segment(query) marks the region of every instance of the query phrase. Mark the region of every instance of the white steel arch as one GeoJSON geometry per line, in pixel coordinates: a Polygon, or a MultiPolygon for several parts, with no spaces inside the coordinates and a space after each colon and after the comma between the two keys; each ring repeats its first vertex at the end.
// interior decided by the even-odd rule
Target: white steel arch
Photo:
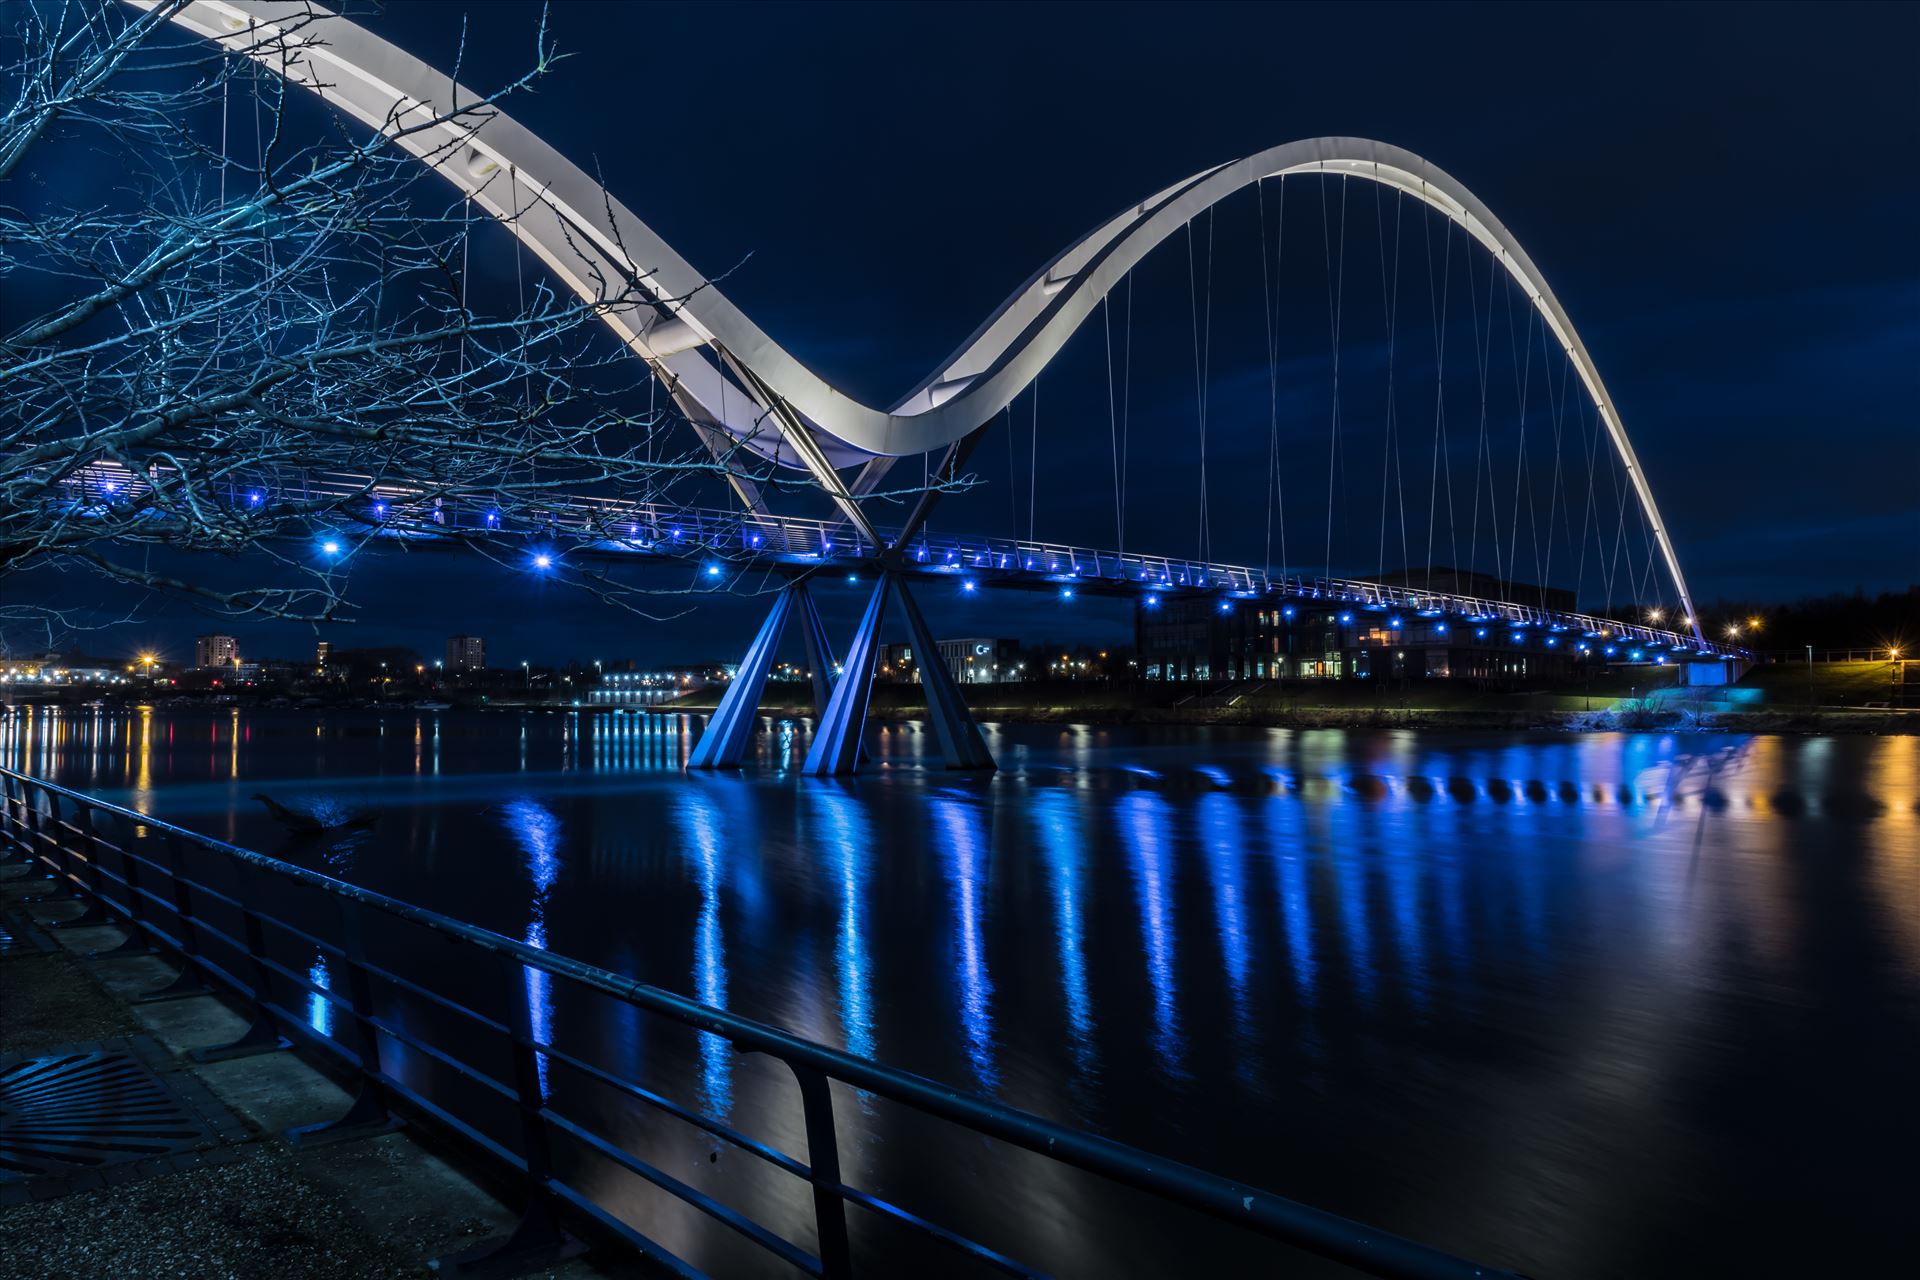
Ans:
{"type": "MultiPolygon", "coordinates": [[[[1383,184],[1439,210],[1483,246],[1521,287],[1575,368],[1628,474],[1696,637],[1701,631],[1681,567],[1651,489],[1598,369],[1544,276],[1511,233],[1466,186],[1418,155],[1384,142],[1338,136],[1295,141],[1210,169],[1165,188],[1100,225],[1037,272],[916,389],[890,409],[873,408],[847,396],[784,349],[592,177],[506,114],[489,109],[483,129],[446,125],[394,139],[507,227],[583,299],[603,296],[606,280],[631,281],[655,303],[610,311],[606,321],[632,351],[653,364],[695,422],[723,431],[762,458],[811,469],[829,493],[847,494],[833,469],[950,446],[992,419],[1039,375],[1105,295],[1152,249],[1217,202],[1262,179],[1304,173],[1343,175],[1383,184]]],[[[260,63],[386,134],[479,97],[413,56],[344,18],[334,16],[294,41],[294,55],[254,54],[260,63]]],[[[305,0],[193,0],[172,21],[235,52],[248,52],[264,34],[318,10],[305,0]]],[[[150,9],[158,0],[128,0],[150,9]]]]}

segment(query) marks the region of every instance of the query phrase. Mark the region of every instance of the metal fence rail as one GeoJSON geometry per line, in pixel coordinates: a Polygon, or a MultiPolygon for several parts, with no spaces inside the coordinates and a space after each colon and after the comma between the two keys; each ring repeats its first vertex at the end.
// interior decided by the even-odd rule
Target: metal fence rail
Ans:
{"type": "Polygon", "coordinates": [[[534,1258],[562,1246],[561,1214],[569,1207],[678,1275],[701,1274],[557,1173],[551,1141],[560,1134],[704,1213],[803,1273],[838,1280],[856,1273],[847,1220],[849,1204],[959,1252],[987,1269],[1024,1277],[1040,1274],[1026,1264],[843,1180],[830,1081],[888,1100],[921,1115],[1132,1187],[1164,1202],[1379,1276],[1447,1280],[1509,1276],[1327,1212],[853,1056],[485,929],[190,831],[11,769],[0,768],[0,842],[48,876],[52,896],[74,896],[86,909],[69,924],[111,923],[127,931],[119,951],[159,950],[179,962],[178,977],[147,999],[220,991],[239,998],[251,1010],[250,1028],[235,1042],[195,1052],[204,1061],[281,1048],[287,1032],[344,1062],[359,1080],[358,1094],[341,1119],[290,1133],[294,1141],[318,1142],[382,1131],[393,1123],[389,1105],[397,1099],[468,1139],[521,1175],[527,1204],[505,1252],[534,1258]],[[784,1064],[797,1081],[807,1153],[804,1160],[611,1072],[537,1035],[528,972],[535,971],[784,1064]],[[588,1121],[556,1110],[542,1085],[542,1062],[554,1062],[719,1139],[810,1186],[816,1241],[812,1252],[624,1148],[588,1121]],[[507,1017],[500,1019],[374,962],[367,939],[383,917],[418,925],[466,954],[447,957],[442,972],[488,960],[499,965],[507,1017]],[[476,1121],[420,1094],[383,1062],[383,1043],[402,1045],[517,1111],[518,1147],[483,1133],[476,1121]],[[448,1043],[437,1043],[375,998],[376,985],[426,1003],[507,1050],[511,1078],[498,1078],[448,1043]],[[239,882],[282,885],[302,907],[333,915],[331,931],[301,926],[243,883],[222,887],[189,874],[188,852],[239,882]],[[322,982],[275,957],[275,942],[313,949],[339,962],[342,979],[322,982]],[[301,1002],[324,1001],[340,1034],[318,1029],[286,1001],[288,990],[301,1002]]]}

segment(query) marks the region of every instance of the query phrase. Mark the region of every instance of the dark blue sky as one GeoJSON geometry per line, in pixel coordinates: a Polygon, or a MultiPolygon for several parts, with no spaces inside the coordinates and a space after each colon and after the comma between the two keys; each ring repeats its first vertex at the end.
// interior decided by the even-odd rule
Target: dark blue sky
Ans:
{"type": "MultiPolygon", "coordinates": [[[[1913,233],[1920,112],[1911,74],[1920,11],[1908,6],[1569,6],[625,5],[556,3],[553,30],[570,58],[511,110],[577,160],[599,164],[615,194],[703,270],[740,263],[725,288],[766,330],[849,391],[887,403],[914,384],[1047,257],[1120,207],[1193,170],[1295,138],[1336,133],[1377,137],[1418,151],[1466,182],[1529,247],[1594,354],[1660,498],[1696,597],[1778,599],[1831,590],[1899,588],[1920,579],[1920,253],[1913,233]]],[[[651,625],[474,563],[413,557],[366,564],[356,578],[367,616],[337,643],[433,643],[452,630],[485,631],[498,661],[626,654],[666,660],[744,644],[745,609],[707,604],[693,620],[651,625]]],[[[1224,209],[1211,426],[1223,478],[1213,496],[1214,543],[1222,557],[1258,561],[1268,422],[1259,311],[1235,310],[1257,240],[1231,239],[1224,209]]],[[[1191,553],[1196,484],[1172,474],[1191,451],[1193,373],[1181,276],[1157,304],[1133,384],[1136,439],[1179,460],[1129,475],[1132,528],[1167,527],[1170,553],[1191,553]]],[[[1040,536],[1112,540],[1112,478],[1101,349],[1086,342],[1043,389],[1039,489],[1060,504],[1040,517],[1040,536]]],[[[457,14],[469,14],[469,82],[485,87],[526,65],[537,5],[473,3],[394,6],[368,23],[431,61],[450,63],[457,14]]],[[[1286,449],[1307,489],[1328,501],[1323,318],[1318,351],[1287,352],[1286,449]]],[[[991,598],[959,615],[956,602],[929,600],[938,627],[1065,636],[1088,628],[1053,605],[991,598]]],[[[1350,362],[1364,372],[1384,333],[1371,205],[1358,234],[1350,362]]],[[[951,517],[1008,532],[1006,441],[995,436],[978,455],[989,489],[955,504],[951,517]]],[[[1372,568],[1380,445],[1355,453],[1356,546],[1344,567],[1372,568]]],[[[133,631],[172,646],[208,624],[170,611],[133,631]]],[[[1317,243],[1295,291],[1323,308],[1326,267],[1317,243]]],[[[297,631],[245,625],[257,651],[304,648],[297,631]]],[[[1118,637],[1126,615],[1109,609],[1087,634],[1118,637]]],[[[1430,425],[1432,388],[1402,421],[1430,425]]],[[[1324,518],[1301,498],[1315,555],[1324,518]]]]}

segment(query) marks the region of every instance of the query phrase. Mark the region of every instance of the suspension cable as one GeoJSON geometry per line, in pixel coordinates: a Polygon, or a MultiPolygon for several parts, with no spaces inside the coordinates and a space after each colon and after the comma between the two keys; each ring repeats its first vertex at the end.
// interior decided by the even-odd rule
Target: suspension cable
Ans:
{"type": "Polygon", "coordinates": [[[1116,543],[1123,548],[1124,541],[1122,509],[1121,466],[1112,345],[1110,292],[1101,299],[1102,307],[1109,408],[1110,442],[1113,469],[1116,530],[1116,543]]]}
{"type": "Polygon", "coordinates": [[[1117,550],[1123,553],[1125,549],[1124,522],[1126,485],[1128,474],[1128,459],[1130,416],[1130,379],[1132,332],[1131,319],[1133,307],[1133,277],[1130,271],[1127,277],[1127,295],[1125,315],[1125,340],[1123,354],[1121,401],[1121,441],[1120,458],[1122,526],[1117,550]]]}
{"type": "Polygon", "coordinates": [[[1040,379],[1036,374],[1032,384],[1031,407],[1032,411],[1029,480],[1029,512],[1028,541],[1037,543],[1036,521],[1037,505],[1037,452],[1038,430],[1038,395],[1040,379]]]}
{"type": "Polygon", "coordinates": [[[1332,557],[1336,464],[1340,456],[1340,343],[1344,298],[1344,245],[1346,226],[1347,178],[1342,174],[1341,187],[1339,251],[1336,259],[1327,226],[1328,203],[1323,182],[1321,190],[1321,216],[1323,235],[1323,250],[1329,262],[1328,295],[1332,353],[1332,392],[1326,533],[1326,577],[1332,577],[1332,557]]]}
{"type": "Polygon", "coordinates": [[[1281,271],[1283,260],[1285,216],[1285,178],[1283,174],[1279,180],[1279,193],[1276,221],[1276,238],[1271,287],[1268,283],[1266,252],[1263,179],[1256,187],[1259,206],[1263,285],[1263,311],[1267,333],[1267,359],[1269,379],[1269,410],[1268,473],[1265,494],[1267,513],[1264,563],[1270,576],[1273,564],[1272,547],[1277,504],[1281,530],[1281,575],[1286,576],[1284,493],[1281,477],[1277,406],[1281,271]]]}
{"type": "Polygon", "coordinates": [[[1457,516],[1454,508],[1450,466],[1450,449],[1445,440],[1445,374],[1446,339],[1450,294],[1452,221],[1443,221],[1443,253],[1440,294],[1437,301],[1434,296],[1430,230],[1433,218],[1426,216],[1423,222],[1423,239],[1427,255],[1430,304],[1434,325],[1436,372],[1434,435],[1430,478],[1429,517],[1426,562],[1426,587],[1432,590],[1434,528],[1438,510],[1437,483],[1444,457],[1448,478],[1447,490],[1452,561],[1457,573],[1459,566],[1457,543],[1457,516]]]}

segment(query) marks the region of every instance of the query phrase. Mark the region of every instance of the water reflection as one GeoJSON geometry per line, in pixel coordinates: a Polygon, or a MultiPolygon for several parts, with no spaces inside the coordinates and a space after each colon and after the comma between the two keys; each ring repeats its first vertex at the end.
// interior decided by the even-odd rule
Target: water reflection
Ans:
{"type": "MultiPolygon", "coordinates": [[[[334,1013],[332,1002],[326,997],[316,992],[309,992],[307,1002],[307,1022],[321,1036],[329,1036],[333,1027],[334,1013]]],[[[330,969],[323,954],[316,952],[307,974],[308,981],[322,991],[331,991],[330,969]]]]}
{"type": "MultiPolygon", "coordinates": [[[[702,1002],[719,1009],[727,1009],[727,965],[721,917],[721,889],[724,878],[726,850],[720,812],[704,784],[692,780],[676,806],[677,819],[699,894],[699,909],[694,929],[693,994],[702,1002]]],[[[708,1113],[724,1121],[731,1111],[733,1055],[729,1042],[714,1033],[699,1032],[699,1044],[702,1063],[702,1091],[708,1113]]]]}
{"type": "Polygon", "coordinates": [[[931,799],[933,840],[948,877],[954,917],[954,970],[967,1055],[975,1080],[989,1094],[998,1088],[999,1076],[995,1061],[993,1010],[993,985],[988,972],[985,941],[988,860],[984,827],[978,808],[970,801],[941,796],[931,799]]]}
{"type": "MultiPolygon", "coordinates": [[[[524,856],[526,872],[532,884],[523,942],[542,951],[548,948],[546,913],[549,893],[560,872],[561,822],[547,807],[523,796],[504,805],[504,821],[524,856]]],[[[544,970],[522,965],[531,1034],[537,1044],[553,1044],[552,976],[544,970]]],[[[539,1086],[543,1097],[548,1095],[548,1055],[536,1053],[539,1086]]]]}
{"type": "Polygon", "coordinates": [[[1098,1063],[1094,1040],[1094,1020],[1088,973],[1084,921],[1086,833],[1079,799],[1067,791],[1047,790],[1033,796],[1030,803],[1042,858],[1046,866],[1053,902],[1054,942],[1059,964],[1069,1035],[1079,1082],[1086,1082],[1095,1075],[1098,1063]]]}
{"type": "Polygon", "coordinates": [[[1237,803],[1224,793],[1212,791],[1201,798],[1198,808],[1198,825],[1212,890],[1216,930],[1228,984],[1236,1034],[1244,1038],[1248,1029],[1249,944],[1251,936],[1245,914],[1244,854],[1245,836],[1237,803]]]}
{"type": "Polygon", "coordinates": [[[1179,1016],[1174,964],[1175,932],[1171,898],[1172,888],[1170,821],[1169,806],[1158,796],[1135,792],[1119,801],[1118,821],[1129,860],[1137,903],[1148,978],[1151,987],[1154,1023],[1153,1046],[1160,1065],[1169,1075],[1182,1076],[1184,1048],[1179,1016]]]}
{"type": "Polygon", "coordinates": [[[1282,795],[1267,801],[1268,843],[1276,861],[1283,934],[1288,951],[1290,966],[1300,1006],[1309,1008],[1315,1003],[1318,975],[1312,906],[1310,902],[1301,807],[1282,795]]]}
{"type": "Polygon", "coordinates": [[[863,1058],[873,1058],[876,1052],[871,991],[872,973],[867,941],[866,906],[873,842],[864,807],[835,783],[809,787],[803,792],[807,809],[819,822],[819,839],[815,842],[826,858],[839,896],[834,956],[843,1042],[848,1052],[863,1058]]]}

